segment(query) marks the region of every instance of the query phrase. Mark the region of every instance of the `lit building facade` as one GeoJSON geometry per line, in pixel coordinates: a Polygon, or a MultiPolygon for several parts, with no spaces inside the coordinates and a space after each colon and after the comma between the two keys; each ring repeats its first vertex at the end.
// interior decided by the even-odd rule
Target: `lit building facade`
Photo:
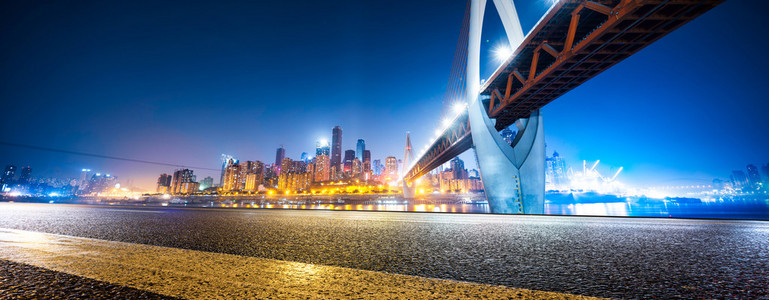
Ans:
{"type": "Polygon", "coordinates": [[[365,150],[365,141],[362,139],[358,139],[356,145],[356,153],[355,157],[357,158],[361,161],[363,161],[363,153],[365,150]]]}
{"type": "Polygon", "coordinates": [[[240,189],[240,185],[242,181],[241,176],[242,172],[241,171],[241,166],[235,159],[230,159],[225,169],[225,176],[224,181],[222,185],[222,191],[225,192],[235,191],[240,189]]]}
{"type": "Polygon", "coordinates": [[[328,155],[323,154],[316,156],[315,160],[314,177],[314,181],[317,182],[330,181],[330,159],[328,155]]]}
{"type": "Polygon", "coordinates": [[[190,194],[195,193],[199,190],[197,181],[195,183],[195,177],[192,170],[188,169],[182,169],[174,171],[171,187],[172,193],[177,194],[190,194]]]}
{"type": "Polygon", "coordinates": [[[169,193],[172,181],[172,176],[164,173],[160,175],[158,179],[157,184],[156,192],[159,193],[166,194],[164,193],[169,193]]]}
{"type": "Polygon", "coordinates": [[[341,164],[342,142],[342,130],[340,126],[335,126],[332,130],[332,138],[331,151],[330,164],[332,168],[339,168],[341,164]]]}
{"type": "Polygon", "coordinates": [[[282,146],[277,149],[276,154],[275,164],[278,168],[278,173],[280,173],[281,172],[282,162],[285,157],[285,150],[282,146]]]}
{"type": "Polygon", "coordinates": [[[355,158],[355,151],[353,150],[345,150],[343,170],[345,174],[350,175],[352,174],[352,167],[353,161],[355,158]]]}
{"type": "Polygon", "coordinates": [[[384,169],[385,174],[382,174],[385,176],[385,180],[392,181],[393,181],[398,179],[398,162],[396,158],[392,156],[390,156],[385,159],[385,171],[384,169]]]}

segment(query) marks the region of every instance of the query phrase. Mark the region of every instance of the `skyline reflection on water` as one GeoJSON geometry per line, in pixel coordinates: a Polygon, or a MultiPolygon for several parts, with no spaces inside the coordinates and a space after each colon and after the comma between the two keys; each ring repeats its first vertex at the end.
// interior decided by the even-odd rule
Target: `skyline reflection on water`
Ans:
{"type": "MultiPolygon", "coordinates": [[[[702,218],[755,219],[769,220],[769,199],[757,198],[714,200],[706,201],[698,199],[657,199],[633,197],[620,197],[601,195],[579,195],[579,197],[549,194],[545,203],[544,211],[546,215],[616,216],[702,218]]],[[[450,199],[427,196],[413,201],[391,196],[389,197],[365,201],[346,199],[339,199],[332,203],[321,203],[321,201],[302,201],[279,199],[235,202],[243,208],[331,210],[362,211],[431,212],[436,213],[490,213],[488,204],[479,197],[470,197],[450,199]]],[[[228,207],[233,205],[222,205],[228,207]]]]}
{"type": "MultiPolygon", "coordinates": [[[[293,209],[355,211],[423,212],[432,213],[490,213],[489,206],[482,194],[431,194],[420,196],[416,199],[407,200],[397,195],[361,195],[324,197],[310,196],[238,196],[194,196],[169,198],[151,197],[139,200],[102,198],[74,198],[51,201],[47,198],[15,198],[12,202],[34,202],[109,205],[226,208],[251,209],[293,209]]],[[[547,193],[544,208],[544,215],[617,216],[641,217],[708,218],[769,220],[769,199],[768,195],[735,196],[721,199],[671,198],[659,199],[635,196],[625,197],[614,195],[587,193],[547,193]]]]}

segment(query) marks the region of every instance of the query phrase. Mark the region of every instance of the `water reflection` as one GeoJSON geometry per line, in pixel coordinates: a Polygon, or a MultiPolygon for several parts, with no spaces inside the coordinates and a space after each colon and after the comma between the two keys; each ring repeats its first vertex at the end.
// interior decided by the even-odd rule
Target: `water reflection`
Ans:
{"type": "MultiPolygon", "coordinates": [[[[200,196],[178,197],[172,199],[148,198],[141,201],[119,200],[110,199],[76,202],[88,204],[111,204],[153,206],[240,208],[360,211],[386,211],[440,213],[491,213],[483,194],[428,194],[409,200],[392,195],[302,196],[200,196]]],[[[586,192],[584,193],[547,193],[543,213],[550,215],[630,216],[653,217],[705,218],[752,219],[769,220],[769,198],[765,195],[760,195],[712,199],[684,198],[670,198],[660,199],[635,196],[630,197],[586,192]]]]}
{"type": "MultiPolygon", "coordinates": [[[[490,213],[487,203],[468,203],[446,204],[429,204],[403,200],[402,202],[396,203],[368,204],[289,204],[276,205],[267,203],[264,204],[246,205],[240,207],[247,208],[280,209],[323,210],[365,211],[386,211],[409,212],[427,212],[440,213],[444,212],[459,213],[490,213]]],[[[229,205],[226,204],[222,207],[238,207],[238,203],[229,205]]]]}
{"type": "MultiPolygon", "coordinates": [[[[769,219],[769,199],[736,199],[703,201],[699,199],[654,199],[642,197],[622,197],[602,195],[556,195],[548,194],[545,204],[545,214],[552,215],[618,216],[669,217],[700,218],[763,219],[769,219]]],[[[375,211],[423,212],[432,213],[490,213],[489,206],[480,194],[475,197],[424,197],[413,201],[395,197],[363,200],[359,199],[337,199],[331,203],[319,201],[315,201],[278,199],[265,200],[252,206],[258,208],[305,209],[320,210],[375,211]]]]}

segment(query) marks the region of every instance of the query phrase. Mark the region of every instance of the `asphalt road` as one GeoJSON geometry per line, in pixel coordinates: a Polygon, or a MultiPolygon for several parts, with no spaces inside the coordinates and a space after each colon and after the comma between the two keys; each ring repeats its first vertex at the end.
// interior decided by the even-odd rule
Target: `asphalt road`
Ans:
{"type": "Polygon", "coordinates": [[[747,221],[534,216],[336,211],[229,209],[176,209],[1,203],[0,208],[0,227],[136,243],[386,272],[591,296],[622,298],[769,298],[769,222],[747,221]]]}

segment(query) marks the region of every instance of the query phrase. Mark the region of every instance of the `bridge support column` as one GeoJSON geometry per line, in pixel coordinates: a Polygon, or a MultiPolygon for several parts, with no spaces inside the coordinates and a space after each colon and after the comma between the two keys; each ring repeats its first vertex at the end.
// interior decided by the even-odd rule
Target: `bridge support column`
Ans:
{"type": "MultiPolygon", "coordinates": [[[[540,214],[544,213],[545,168],[544,135],[541,115],[539,111],[534,111],[529,118],[515,121],[519,131],[512,146],[507,144],[495,128],[495,123],[489,117],[479,95],[480,86],[480,55],[481,33],[486,0],[471,0],[468,42],[466,91],[467,95],[470,128],[477,160],[480,170],[486,196],[492,213],[513,213],[540,214]]],[[[504,19],[509,18],[512,22],[503,22],[513,49],[523,40],[521,30],[508,25],[520,25],[511,0],[508,7],[506,0],[495,0],[496,4],[503,8],[498,10],[504,19]]]]}
{"type": "Polygon", "coordinates": [[[405,181],[407,180],[403,180],[403,195],[405,199],[414,199],[415,197],[416,187],[416,183],[412,183],[409,187],[409,184],[405,181]]]}
{"type": "Polygon", "coordinates": [[[542,117],[538,109],[529,118],[516,121],[518,132],[511,148],[495,128],[493,120],[488,117],[482,101],[479,99],[468,107],[469,113],[469,119],[475,152],[487,200],[492,213],[503,213],[544,214],[545,178],[545,149],[542,117]]]}

